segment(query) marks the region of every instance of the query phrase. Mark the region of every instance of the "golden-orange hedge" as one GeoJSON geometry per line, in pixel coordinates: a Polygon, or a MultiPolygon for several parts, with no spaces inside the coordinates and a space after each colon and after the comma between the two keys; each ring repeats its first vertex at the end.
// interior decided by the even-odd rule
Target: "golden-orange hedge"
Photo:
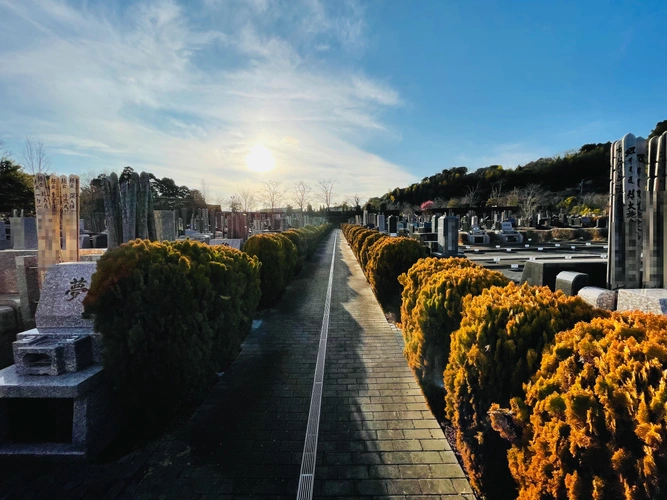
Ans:
{"type": "Polygon", "coordinates": [[[573,327],[577,322],[593,319],[595,311],[578,297],[568,297],[560,292],[553,293],[546,287],[517,286],[511,283],[505,287],[493,287],[483,291],[478,297],[465,297],[460,328],[452,334],[449,361],[444,373],[446,414],[455,427],[457,443],[473,486],[479,493],[483,492],[490,498],[494,498],[494,493],[512,491],[514,486],[507,464],[507,451],[510,445],[492,429],[488,412],[494,402],[506,408],[511,398],[524,396],[523,386],[538,369],[543,349],[549,346],[557,332],[573,327]]]}
{"type": "Polygon", "coordinates": [[[492,412],[494,427],[507,439],[514,443],[508,454],[511,471],[519,487],[519,498],[524,500],[571,499],[616,499],[637,500],[667,498],[667,317],[640,313],[613,313],[611,317],[594,319],[589,323],[579,323],[572,329],[558,334],[553,345],[544,356],[533,382],[527,386],[525,401],[519,397],[511,401],[512,411],[502,411],[496,407],[492,412]]]}
{"type": "Polygon", "coordinates": [[[400,276],[399,280],[403,286],[401,313],[406,358],[427,391],[442,387],[442,374],[449,356],[450,336],[460,325],[464,297],[478,295],[491,286],[505,286],[511,281],[501,273],[483,268],[466,259],[453,258],[447,259],[429,259],[421,259],[405,274],[400,276]]]}

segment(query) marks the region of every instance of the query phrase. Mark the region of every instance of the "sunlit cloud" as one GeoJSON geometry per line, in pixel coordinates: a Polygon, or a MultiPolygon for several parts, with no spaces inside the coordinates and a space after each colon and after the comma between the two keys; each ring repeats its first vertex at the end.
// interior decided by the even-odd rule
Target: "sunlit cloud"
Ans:
{"type": "Polygon", "coordinates": [[[364,10],[354,1],[329,2],[309,0],[234,2],[206,0],[198,11],[170,0],[140,2],[122,10],[107,2],[22,1],[0,0],[0,58],[2,70],[0,78],[0,137],[14,150],[19,150],[22,139],[29,135],[43,141],[53,157],[53,169],[61,173],[120,169],[126,165],[176,179],[177,183],[197,187],[204,178],[211,192],[223,197],[242,187],[257,185],[257,171],[251,171],[248,159],[259,143],[268,151],[276,166],[267,173],[288,185],[301,179],[314,184],[318,179],[335,178],[340,196],[356,192],[383,193],[389,185],[406,185],[415,180],[407,170],[365,150],[367,142],[378,135],[397,137],[382,120],[384,111],[404,104],[398,91],[390,85],[390,77],[367,75],[356,60],[366,45],[364,10]]]}

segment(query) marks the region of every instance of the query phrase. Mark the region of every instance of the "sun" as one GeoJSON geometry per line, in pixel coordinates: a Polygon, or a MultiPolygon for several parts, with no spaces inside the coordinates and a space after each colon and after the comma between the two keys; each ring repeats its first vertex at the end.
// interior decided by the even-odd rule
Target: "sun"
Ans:
{"type": "Polygon", "coordinates": [[[247,166],[250,171],[262,173],[268,172],[274,169],[276,165],[270,150],[258,142],[251,150],[246,159],[247,166]]]}

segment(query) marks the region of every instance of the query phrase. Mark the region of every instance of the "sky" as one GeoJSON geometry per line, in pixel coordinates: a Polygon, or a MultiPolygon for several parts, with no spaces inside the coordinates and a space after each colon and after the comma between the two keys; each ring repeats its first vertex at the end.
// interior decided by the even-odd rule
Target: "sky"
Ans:
{"type": "Polygon", "coordinates": [[[587,143],[612,141],[629,132],[645,137],[658,121],[667,119],[667,36],[667,4],[664,0],[596,1],[315,0],[87,0],[0,0],[0,140],[18,161],[26,137],[43,143],[56,174],[118,172],[127,165],[199,190],[204,182],[211,203],[246,188],[256,189],[265,181],[281,181],[286,190],[302,179],[314,187],[319,180],[334,179],[337,201],[355,193],[366,199],[405,186],[450,167],[466,166],[471,170],[493,164],[511,168],[538,158],[561,154],[587,143]]]}

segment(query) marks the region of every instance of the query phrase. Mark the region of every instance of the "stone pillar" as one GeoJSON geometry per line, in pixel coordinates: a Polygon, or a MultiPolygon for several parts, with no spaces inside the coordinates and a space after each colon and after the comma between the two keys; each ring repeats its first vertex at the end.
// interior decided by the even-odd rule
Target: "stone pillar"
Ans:
{"type": "Polygon", "coordinates": [[[17,283],[20,299],[20,311],[24,330],[35,328],[35,314],[40,295],[38,265],[38,259],[36,256],[26,255],[15,258],[17,278],[17,283]]]}
{"type": "Polygon", "coordinates": [[[438,250],[449,257],[458,255],[458,233],[459,219],[455,216],[441,216],[438,221],[437,233],[438,235],[438,250]]]}
{"type": "Polygon", "coordinates": [[[381,233],[386,231],[385,218],[384,214],[378,214],[377,219],[377,225],[378,229],[381,233]]]}

